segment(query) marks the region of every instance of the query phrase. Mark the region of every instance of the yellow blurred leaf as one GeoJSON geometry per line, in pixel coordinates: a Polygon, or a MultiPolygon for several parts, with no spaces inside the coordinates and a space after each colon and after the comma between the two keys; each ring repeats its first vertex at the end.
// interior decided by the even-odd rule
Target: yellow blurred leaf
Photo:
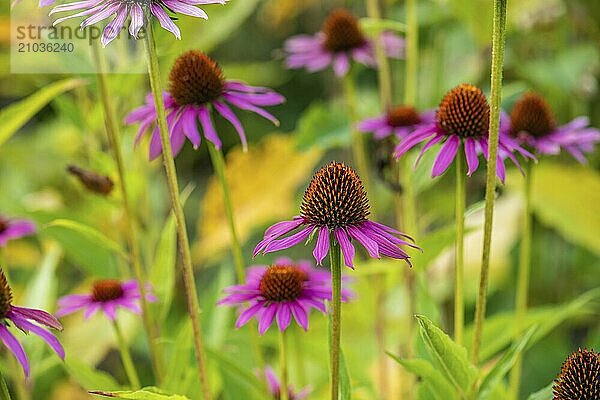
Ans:
{"type": "MultiPolygon", "coordinates": [[[[226,166],[226,175],[229,183],[238,233],[242,242],[246,240],[255,226],[264,225],[282,219],[289,219],[298,213],[298,205],[294,199],[299,187],[306,184],[312,175],[312,170],[322,154],[319,149],[300,153],[295,149],[294,140],[291,136],[272,135],[265,138],[259,145],[251,147],[246,154],[239,148],[232,151],[227,155],[226,166]]],[[[196,261],[213,257],[230,246],[230,236],[223,203],[222,191],[217,180],[214,176],[209,181],[206,193],[201,203],[202,212],[197,225],[200,239],[194,247],[194,257],[196,261]]]]}

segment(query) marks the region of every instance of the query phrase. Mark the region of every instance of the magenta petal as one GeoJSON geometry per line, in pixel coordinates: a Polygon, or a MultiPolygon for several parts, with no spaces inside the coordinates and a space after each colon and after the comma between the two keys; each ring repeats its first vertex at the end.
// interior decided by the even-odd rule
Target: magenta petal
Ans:
{"type": "Polygon", "coordinates": [[[306,331],[308,330],[308,316],[306,311],[303,306],[298,303],[297,301],[294,301],[289,303],[289,305],[291,309],[293,315],[298,324],[306,331]]]}
{"type": "Polygon", "coordinates": [[[286,249],[295,245],[301,242],[307,238],[315,228],[314,226],[310,225],[295,234],[280,240],[274,240],[265,247],[264,252],[265,254],[268,253],[281,250],[286,249]]]}
{"type": "Polygon", "coordinates": [[[150,4],[152,14],[157,18],[161,26],[165,29],[173,33],[177,39],[181,39],[180,29],[175,25],[167,13],[163,10],[161,6],[153,2],[150,4]]]}
{"type": "Polygon", "coordinates": [[[279,308],[277,312],[277,323],[279,328],[281,332],[285,331],[289,325],[292,317],[290,308],[288,304],[286,303],[280,303],[279,308]]]}
{"type": "Polygon", "coordinates": [[[279,236],[291,231],[295,229],[304,223],[304,220],[301,218],[295,218],[294,220],[288,221],[283,221],[275,224],[269,227],[265,232],[265,237],[270,236],[279,236]]]}
{"type": "Polygon", "coordinates": [[[355,254],[355,250],[347,235],[346,231],[342,228],[336,228],[334,231],[335,238],[337,240],[343,255],[345,263],[345,265],[353,269],[354,269],[353,264],[353,259],[355,254]]]}
{"type": "Polygon", "coordinates": [[[60,322],[52,315],[42,310],[20,307],[15,306],[11,306],[11,313],[16,314],[26,319],[35,321],[46,326],[59,330],[62,330],[63,328],[60,322]]]}
{"type": "Polygon", "coordinates": [[[271,367],[266,367],[265,370],[265,376],[269,388],[269,392],[274,395],[280,393],[280,384],[274,372],[271,367]]]}
{"type": "Polygon", "coordinates": [[[214,144],[217,149],[221,149],[222,144],[220,139],[218,136],[211,119],[210,113],[207,107],[203,105],[198,111],[198,116],[204,132],[204,135],[208,140],[214,144]]]}
{"type": "Polygon", "coordinates": [[[182,110],[180,120],[184,134],[193,144],[194,148],[198,148],[201,142],[201,138],[200,133],[198,129],[197,124],[196,114],[192,108],[187,107],[182,110]]]}
{"type": "Polygon", "coordinates": [[[394,157],[398,158],[415,146],[429,137],[435,134],[435,126],[431,126],[419,131],[415,131],[406,137],[398,144],[394,150],[394,157]]]}
{"type": "Polygon", "coordinates": [[[0,324],[0,339],[4,344],[13,354],[21,365],[23,369],[25,376],[29,376],[30,372],[29,362],[22,346],[19,342],[9,330],[2,324],[0,324]]]}
{"type": "Polygon", "coordinates": [[[464,150],[468,167],[468,176],[470,176],[477,170],[479,162],[476,147],[476,143],[474,139],[469,137],[465,139],[464,144],[464,150]]]}
{"type": "Polygon", "coordinates": [[[447,140],[439,152],[434,163],[432,173],[432,177],[439,176],[445,172],[454,159],[458,148],[460,143],[460,138],[455,135],[451,135],[447,140]]]}
{"type": "Polygon", "coordinates": [[[314,249],[313,254],[317,262],[317,265],[322,265],[322,262],[329,250],[330,243],[329,242],[329,229],[325,226],[319,227],[319,231],[316,245],[314,249]]]}
{"type": "Polygon", "coordinates": [[[125,3],[120,6],[114,19],[110,23],[106,25],[101,38],[101,42],[104,47],[118,36],[123,27],[125,20],[128,15],[128,8],[125,3]]]}
{"type": "Polygon", "coordinates": [[[353,226],[349,226],[347,229],[349,235],[363,245],[367,250],[369,254],[372,258],[380,258],[379,253],[378,244],[373,240],[358,227],[353,226]]]}
{"type": "Polygon", "coordinates": [[[498,178],[499,178],[502,183],[505,183],[505,177],[506,177],[504,161],[500,155],[498,155],[497,158],[497,170],[496,168],[498,178]]]}
{"type": "Polygon", "coordinates": [[[40,327],[33,324],[22,318],[15,316],[13,316],[12,320],[16,326],[23,330],[32,332],[43,339],[56,353],[60,358],[64,360],[65,354],[64,350],[62,346],[58,340],[53,334],[46,330],[40,327]]]}
{"type": "Polygon", "coordinates": [[[350,68],[350,61],[348,55],[345,53],[340,53],[334,57],[333,64],[333,68],[336,76],[341,77],[345,76],[348,72],[350,68]]]}
{"type": "Polygon", "coordinates": [[[266,331],[272,324],[276,313],[278,308],[278,303],[271,303],[270,305],[266,306],[259,318],[259,322],[258,329],[260,335],[263,335],[266,331]]]}
{"type": "Polygon", "coordinates": [[[244,151],[248,150],[247,149],[247,141],[244,129],[241,123],[230,107],[223,103],[217,101],[212,104],[218,112],[233,125],[237,132],[241,140],[244,151]]]}
{"type": "Polygon", "coordinates": [[[236,322],[235,327],[239,328],[244,325],[264,307],[264,305],[262,302],[258,302],[245,310],[240,314],[236,322]]]}

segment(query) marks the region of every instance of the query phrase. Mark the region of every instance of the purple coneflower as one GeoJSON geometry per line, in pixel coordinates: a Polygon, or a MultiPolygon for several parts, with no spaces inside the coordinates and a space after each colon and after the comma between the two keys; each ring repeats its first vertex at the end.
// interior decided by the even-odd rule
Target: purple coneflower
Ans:
{"type": "MultiPolygon", "coordinates": [[[[169,80],[169,91],[164,93],[164,99],[173,154],[178,154],[185,142],[186,136],[196,149],[200,144],[201,138],[198,128],[198,121],[202,127],[204,137],[220,149],[221,143],[211,119],[211,113],[213,109],[232,124],[237,131],[244,147],[247,147],[245,132],[241,123],[229,105],[258,114],[278,125],[279,121],[261,107],[281,104],[285,101],[284,97],[268,88],[251,86],[238,81],[226,80],[218,63],[200,51],[188,51],[177,59],[170,73],[169,80]]],[[[156,123],[157,117],[152,95],[146,97],[146,104],[130,113],[126,118],[126,124],[140,123],[135,143],[156,123]]],[[[152,131],[149,155],[152,160],[161,154],[162,147],[157,126],[152,131]]]]}
{"type": "Polygon", "coordinates": [[[8,329],[11,322],[19,329],[28,335],[31,332],[43,339],[53,350],[60,358],[64,360],[65,354],[63,347],[52,333],[32,322],[51,328],[58,330],[62,330],[63,328],[59,321],[52,315],[42,310],[20,307],[12,305],[12,292],[5,275],[0,267],[0,339],[4,344],[13,354],[21,365],[23,369],[25,376],[29,376],[30,370],[28,359],[22,346],[17,339],[8,329]]]}
{"type": "Polygon", "coordinates": [[[366,190],[355,171],[342,163],[331,162],[316,172],[304,194],[301,209],[301,214],[290,221],[283,221],[273,225],[265,231],[264,239],[254,248],[254,256],[261,252],[264,254],[289,248],[305,240],[315,233],[317,238],[313,254],[319,266],[329,251],[331,240],[335,240],[340,246],[346,266],[353,268],[353,261],[355,250],[352,239],[363,245],[371,257],[376,258],[383,256],[406,260],[410,266],[409,257],[399,246],[404,244],[418,249],[418,247],[402,239],[410,239],[408,236],[388,226],[368,220],[370,212],[366,190]],[[301,230],[283,239],[278,238],[301,227],[301,230]]]}
{"type": "MultiPolygon", "coordinates": [[[[402,140],[395,149],[395,156],[398,158],[418,144],[427,140],[427,142],[421,151],[421,157],[429,148],[442,141],[443,145],[434,162],[432,173],[433,177],[442,175],[448,168],[454,159],[462,142],[468,166],[468,175],[472,174],[477,170],[479,163],[478,155],[482,153],[488,158],[489,117],[490,109],[486,97],[478,87],[468,84],[461,84],[448,92],[442,100],[436,112],[435,122],[430,123],[420,129],[416,130],[402,140]]],[[[520,168],[520,164],[514,154],[515,151],[526,157],[534,159],[533,155],[521,147],[507,134],[508,124],[501,121],[497,163],[497,175],[503,183],[505,179],[505,170],[504,159],[510,158],[515,165],[520,168]]]]}
{"type": "Polygon", "coordinates": [[[585,117],[579,117],[562,126],[557,126],[554,115],[550,107],[543,97],[533,92],[527,92],[513,106],[510,117],[511,121],[510,135],[518,139],[521,144],[530,148],[536,153],[554,155],[559,153],[562,148],[582,163],[587,163],[583,153],[592,152],[596,143],[600,141],[600,130],[589,126],[589,119],[585,117]]]}
{"type": "Polygon", "coordinates": [[[28,220],[22,219],[11,219],[7,217],[0,214],[0,247],[5,246],[9,240],[18,239],[32,234],[36,231],[36,227],[34,223],[28,220]]]}
{"type": "Polygon", "coordinates": [[[145,24],[146,15],[151,13],[159,22],[163,28],[173,33],[177,39],[181,39],[180,30],[165,10],[176,13],[207,19],[207,13],[194,6],[212,4],[225,4],[227,0],[84,0],[57,6],[49,13],[51,14],[68,11],[83,10],[75,14],[57,19],[54,23],[55,25],[71,18],[89,16],[80,25],[82,29],[106,19],[114,15],[114,19],[105,26],[100,42],[105,46],[117,37],[122,29],[128,16],[130,17],[129,31],[130,35],[137,39],[140,30],[145,24]],[[150,13],[146,14],[149,8],[150,13]]]}
{"type": "MultiPolygon", "coordinates": [[[[278,258],[272,266],[253,266],[248,269],[246,283],[232,286],[225,289],[226,296],[217,303],[220,305],[241,306],[245,308],[240,314],[236,322],[236,328],[243,326],[254,316],[258,321],[258,328],[261,335],[271,326],[275,318],[281,332],[285,331],[289,325],[293,316],[297,322],[304,330],[308,329],[308,314],[311,308],[315,308],[326,314],[325,300],[331,300],[331,278],[329,272],[312,268],[309,262],[305,261],[294,262],[287,258],[278,258]]],[[[342,289],[342,297],[345,302],[352,297],[352,293],[346,289],[342,289]]]]}
{"type": "Polygon", "coordinates": [[[385,113],[377,117],[366,119],[359,123],[357,127],[359,131],[366,133],[373,133],[376,140],[381,140],[393,134],[399,138],[404,138],[414,131],[425,127],[435,121],[435,112],[430,111],[419,113],[413,106],[399,105],[392,108],[385,113]]]}
{"type": "MultiPolygon", "coordinates": [[[[56,314],[59,317],[84,309],[84,318],[86,319],[95,314],[98,310],[102,310],[109,320],[114,321],[116,317],[116,312],[119,307],[126,309],[139,315],[142,311],[139,302],[141,298],[141,293],[137,281],[133,280],[122,282],[115,279],[107,279],[95,281],[90,294],[75,294],[65,296],[58,300],[59,309],[56,314]]],[[[155,296],[149,292],[151,288],[149,285],[146,289],[146,299],[151,302],[155,302],[157,300],[155,296]]]]}
{"type": "MultiPolygon", "coordinates": [[[[313,36],[307,35],[298,35],[287,40],[285,44],[285,50],[287,54],[286,64],[289,69],[306,68],[310,73],[322,70],[332,65],[336,75],[340,77],[346,75],[350,68],[352,60],[374,68],[377,64],[374,53],[374,43],[365,37],[355,16],[345,9],[336,9],[329,14],[324,23],[320,32],[313,36]]],[[[380,36],[380,40],[387,56],[394,58],[402,58],[404,54],[404,40],[393,33],[386,32],[380,36]]]]}
{"type": "MultiPolygon", "coordinates": [[[[264,373],[266,381],[267,381],[268,389],[274,400],[279,400],[281,397],[281,386],[280,382],[272,368],[266,366],[264,373]]],[[[290,384],[288,387],[288,400],[301,400],[307,398],[311,391],[310,387],[307,387],[296,393],[290,384]]]]}
{"type": "Polygon", "coordinates": [[[595,400],[600,399],[600,354],[592,350],[580,349],[568,356],[562,366],[560,374],[554,382],[553,390],[553,400],[595,400]]]}

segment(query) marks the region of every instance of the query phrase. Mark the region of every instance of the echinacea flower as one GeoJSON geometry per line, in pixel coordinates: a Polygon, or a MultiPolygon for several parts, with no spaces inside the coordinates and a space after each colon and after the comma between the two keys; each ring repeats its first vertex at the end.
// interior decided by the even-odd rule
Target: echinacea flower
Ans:
{"type": "Polygon", "coordinates": [[[382,115],[364,120],[357,125],[358,130],[365,133],[373,133],[376,140],[381,140],[393,134],[398,138],[403,138],[407,136],[411,133],[422,128],[435,121],[435,112],[429,111],[420,114],[414,107],[405,105],[398,105],[390,109],[382,115]]]}
{"type": "Polygon", "coordinates": [[[551,108],[541,95],[531,92],[527,92],[513,106],[510,117],[511,122],[510,135],[515,138],[524,146],[529,147],[534,153],[553,155],[557,154],[563,149],[569,153],[581,163],[587,163],[584,154],[593,151],[595,143],[600,142],[600,130],[589,126],[589,120],[586,116],[579,117],[562,126],[558,126],[551,108]]]}
{"type": "MultiPolygon", "coordinates": [[[[352,60],[371,67],[377,67],[374,51],[374,43],[365,37],[355,16],[345,9],[336,9],[329,14],[324,23],[320,32],[313,36],[307,35],[297,35],[287,40],[285,44],[285,52],[287,53],[286,64],[289,69],[305,68],[310,72],[320,71],[331,65],[336,75],[341,78],[348,73],[352,60]]],[[[391,32],[384,32],[379,39],[387,56],[393,58],[402,58],[404,54],[405,40],[391,32]]]]}
{"type": "Polygon", "coordinates": [[[596,400],[600,399],[600,354],[592,350],[580,349],[568,356],[563,364],[559,375],[554,382],[553,389],[553,400],[596,400]]]}
{"type": "Polygon", "coordinates": [[[65,354],[63,347],[55,336],[49,331],[35,324],[37,324],[58,330],[62,330],[63,328],[59,321],[52,315],[42,310],[20,307],[12,305],[12,292],[5,275],[0,267],[0,339],[16,358],[21,365],[23,369],[25,376],[29,376],[30,372],[30,365],[26,354],[22,346],[18,340],[8,329],[11,323],[26,334],[33,333],[45,341],[60,358],[64,360],[65,354]]]}
{"type": "MultiPolygon", "coordinates": [[[[114,279],[107,279],[95,281],[90,294],[76,294],[64,296],[58,300],[59,309],[56,314],[58,318],[84,309],[84,318],[87,319],[95,314],[98,310],[102,310],[108,319],[112,321],[116,320],[116,312],[118,308],[123,308],[140,315],[142,311],[139,303],[141,298],[141,292],[137,281],[133,280],[129,280],[124,282],[114,279]]],[[[151,286],[146,286],[146,297],[147,301],[154,302],[158,299],[150,292],[151,286]]]]}
{"type": "MultiPolygon", "coordinates": [[[[331,300],[331,277],[327,271],[315,269],[306,261],[295,262],[287,258],[278,258],[272,266],[254,266],[249,268],[245,283],[232,286],[224,289],[226,296],[217,303],[221,305],[240,306],[245,309],[240,313],[235,325],[238,329],[255,317],[258,321],[258,330],[262,336],[270,326],[276,318],[279,329],[283,332],[291,324],[292,315],[296,321],[304,330],[308,330],[308,314],[312,307],[326,314],[325,300],[331,300]]],[[[342,298],[345,302],[353,295],[346,289],[342,289],[342,298]]]]}
{"type": "Polygon", "coordinates": [[[75,14],[60,18],[54,22],[54,26],[68,19],[88,16],[80,25],[82,29],[106,19],[114,15],[114,19],[105,26],[101,39],[102,45],[105,46],[119,35],[124,26],[126,19],[130,16],[129,32],[131,36],[137,39],[140,29],[147,23],[146,18],[150,15],[156,18],[162,27],[172,33],[177,39],[181,39],[181,34],[179,29],[165,9],[171,12],[207,19],[207,15],[203,10],[196,7],[197,5],[218,4],[225,4],[227,0],[84,0],[57,6],[51,11],[50,15],[61,12],[83,10],[75,14]]]}
{"type": "MultiPolygon", "coordinates": [[[[221,142],[212,121],[211,114],[214,111],[230,122],[238,133],[244,149],[248,146],[244,128],[230,106],[256,113],[278,125],[279,121],[261,107],[281,104],[285,101],[284,97],[268,88],[251,86],[242,82],[225,79],[220,66],[212,59],[200,51],[188,51],[177,59],[170,73],[169,80],[169,90],[163,94],[167,113],[167,121],[172,149],[174,155],[179,153],[187,137],[196,149],[200,145],[201,137],[198,127],[198,121],[202,128],[204,137],[220,149],[221,142]]],[[[152,94],[146,97],[146,104],[130,113],[126,118],[126,124],[141,123],[136,138],[136,144],[154,124],[149,151],[150,160],[157,157],[163,152],[160,137],[156,123],[157,117],[152,94]]]]}
{"type": "MultiPolygon", "coordinates": [[[[448,169],[462,144],[466,158],[469,176],[477,170],[479,163],[478,155],[482,153],[488,159],[488,148],[490,107],[484,94],[478,87],[468,84],[461,84],[448,92],[442,100],[436,112],[436,120],[413,132],[402,140],[396,147],[394,155],[398,158],[421,142],[427,141],[420,153],[417,163],[425,152],[438,143],[443,143],[434,163],[432,171],[432,177],[440,176],[448,169]]],[[[514,153],[517,152],[526,157],[534,159],[532,154],[518,145],[507,133],[508,124],[501,120],[499,138],[496,174],[503,183],[505,179],[505,168],[504,161],[507,157],[520,169],[520,165],[514,153]]]]}
{"type": "Polygon", "coordinates": [[[9,240],[18,239],[32,234],[36,231],[36,227],[34,223],[28,220],[22,219],[12,219],[7,217],[0,214],[0,247],[5,246],[9,240]]]}
{"type": "MultiPolygon", "coordinates": [[[[266,367],[264,373],[268,388],[269,392],[272,396],[274,400],[281,400],[281,386],[280,382],[275,373],[271,367],[266,367]]],[[[311,391],[310,387],[307,387],[296,393],[290,384],[287,389],[288,393],[288,400],[301,400],[307,398],[311,391]]]]}
{"type": "Polygon", "coordinates": [[[335,240],[340,246],[346,266],[352,268],[355,251],[352,239],[361,244],[374,259],[383,256],[405,260],[410,266],[409,255],[398,246],[407,245],[415,248],[419,248],[401,238],[412,240],[406,235],[390,227],[367,219],[370,213],[367,193],[360,179],[353,169],[340,162],[331,162],[316,172],[304,194],[301,209],[301,214],[290,221],[284,221],[274,224],[265,231],[264,237],[254,250],[254,257],[259,253],[264,254],[289,248],[316,234],[317,238],[313,254],[319,266],[330,250],[331,240],[335,240]],[[279,238],[299,228],[299,231],[282,239],[279,238]]]}

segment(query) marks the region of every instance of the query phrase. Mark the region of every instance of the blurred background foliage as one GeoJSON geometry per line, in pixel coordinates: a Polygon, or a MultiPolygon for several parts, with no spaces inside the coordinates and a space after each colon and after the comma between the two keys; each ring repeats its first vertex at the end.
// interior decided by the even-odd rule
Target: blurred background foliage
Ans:
{"type": "MultiPolygon", "coordinates": [[[[0,214],[33,218],[41,229],[36,237],[10,243],[1,253],[3,267],[11,270],[16,304],[54,309],[57,296],[86,289],[94,278],[128,276],[127,263],[118,253],[126,248],[119,190],[104,198],[89,193],[64,169],[71,163],[118,178],[105,138],[102,111],[96,97],[95,76],[17,75],[9,73],[9,2],[3,2],[0,21],[0,214]],[[23,107],[14,105],[37,92],[23,107]]],[[[284,69],[281,50],[284,40],[292,34],[317,32],[325,15],[341,0],[233,0],[226,6],[206,6],[210,21],[179,17],[183,40],[177,41],[160,29],[158,40],[164,81],[175,57],[192,47],[206,51],[222,64],[227,77],[273,88],[286,96],[287,103],[274,109],[282,124],[276,131],[259,117],[238,113],[249,133],[250,150],[244,154],[232,127],[220,119],[216,124],[223,140],[238,225],[248,263],[268,264],[270,256],[251,261],[251,250],[268,224],[297,214],[300,197],[313,171],[327,159],[350,160],[347,115],[332,71],[316,74],[284,69]]],[[[600,278],[600,154],[595,152],[584,167],[565,155],[539,161],[534,180],[534,219],[530,319],[546,327],[526,353],[522,397],[546,385],[555,377],[565,356],[579,346],[600,349],[600,307],[596,291],[600,278]]],[[[589,115],[593,126],[600,127],[600,4],[594,0],[530,0],[509,2],[509,13],[503,105],[507,111],[520,93],[531,88],[545,95],[562,124],[579,115],[589,115]]],[[[224,399],[262,399],[247,329],[233,330],[233,310],[214,307],[223,287],[234,282],[228,234],[220,193],[204,146],[196,152],[188,145],[176,160],[180,178],[189,195],[185,208],[191,232],[214,385],[222,390],[224,399]]],[[[147,162],[147,142],[133,148],[134,128],[121,126],[130,188],[140,229],[143,264],[162,301],[152,306],[162,322],[163,345],[170,368],[162,389],[198,399],[200,395],[193,368],[191,328],[186,319],[181,277],[176,268],[175,234],[160,162],[147,162]]],[[[445,91],[465,81],[489,89],[491,2],[484,0],[425,0],[419,2],[420,44],[418,106],[423,109],[435,107],[445,91]]],[[[96,317],[85,323],[79,314],[64,319],[65,331],[60,335],[68,355],[64,366],[37,338],[23,338],[32,362],[35,399],[88,399],[85,389],[120,389],[126,380],[115,347],[115,339],[105,320],[96,317]]],[[[377,297],[370,276],[386,272],[387,349],[399,354],[405,341],[407,305],[402,262],[362,261],[353,272],[358,299],[344,306],[343,345],[356,399],[374,399],[378,390],[377,351],[374,335],[374,308],[377,297]]],[[[417,310],[451,331],[454,186],[452,170],[437,180],[430,180],[431,158],[426,157],[412,175],[418,198],[421,254],[414,254],[414,273],[419,276],[417,310]]],[[[497,202],[489,309],[482,358],[491,360],[512,341],[510,325],[522,207],[522,175],[512,170],[497,202]]],[[[313,314],[310,332],[292,331],[291,380],[298,387],[312,385],[314,398],[325,398],[327,387],[326,319],[313,314]]],[[[466,250],[467,318],[472,315],[480,258],[484,172],[480,171],[469,180],[466,250]]],[[[110,91],[119,120],[141,103],[149,89],[146,75],[109,75],[110,91]]],[[[144,384],[152,384],[146,342],[137,319],[123,313],[122,321],[144,384]]],[[[361,118],[379,113],[375,71],[358,68],[361,118]]],[[[371,195],[380,210],[392,210],[394,192],[381,180],[371,195]]],[[[403,98],[403,61],[392,62],[395,100],[403,98]]],[[[385,1],[387,18],[404,21],[403,1],[385,1]]],[[[276,336],[270,331],[263,340],[268,360],[275,363],[276,336]]],[[[396,393],[401,393],[398,368],[391,359],[387,373],[396,393]]],[[[364,17],[364,4],[356,0],[344,3],[364,17]]],[[[310,249],[294,248],[292,257],[311,258],[310,249]]],[[[32,0],[24,0],[20,6],[42,15],[32,0]]],[[[15,365],[0,362],[4,373],[15,365]]],[[[381,145],[370,143],[374,155],[381,145]]],[[[391,213],[380,216],[391,223],[391,213]]],[[[2,346],[3,360],[10,356],[2,346]]]]}

